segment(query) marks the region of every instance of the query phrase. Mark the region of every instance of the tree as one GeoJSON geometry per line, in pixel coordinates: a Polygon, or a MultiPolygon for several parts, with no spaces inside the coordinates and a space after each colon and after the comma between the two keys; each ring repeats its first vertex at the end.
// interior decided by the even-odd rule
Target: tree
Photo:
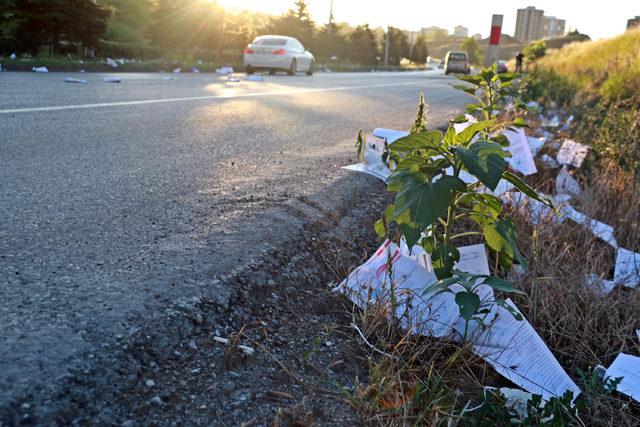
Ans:
{"type": "Polygon", "coordinates": [[[524,49],[524,54],[529,61],[533,61],[544,56],[545,55],[547,46],[545,41],[538,41],[527,45],[524,49]]]}
{"type": "Polygon", "coordinates": [[[409,56],[409,45],[408,38],[405,32],[399,29],[393,27],[389,27],[389,64],[394,65],[400,65],[401,59],[409,56]]]}
{"type": "Polygon", "coordinates": [[[270,24],[263,29],[267,32],[274,34],[281,34],[297,38],[304,46],[311,46],[313,41],[315,30],[314,24],[308,11],[308,7],[305,0],[296,0],[293,7],[287,13],[280,17],[271,20],[270,24]]]}
{"type": "Polygon", "coordinates": [[[483,63],[484,59],[484,55],[481,48],[477,42],[474,38],[468,37],[461,45],[461,49],[468,53],[469,61],[473,64],[479,65],[483,63]]]}
{"type": "Polygon", "coordinates": [[[70,43],[77,43],[90,47],[97,46],[100,36],[106,31],[106,22],[109,16],[108,10],[91,0],[16,0],[16,11],[18,23],[16,30],[16,36],[22,43],[24,49],[35,53],[41,47],[47,45],[52,46],[54,51],[59,50],[62,41],[70,43]]]}
{"type": "Polygon", "coordinates": [[[13,53],[15,50],[15,40],[14,35],[17,24],[16,17],[16,9],[14,0],[0,0],[0,52],[9,53],[13,53]]]}
{"type": "Polygon", "coordinates": [[[413,63],[418,64],[425,64],[429,53],[427,44],[426,39],[421,33],[416,40],[412,50],[410,59],[413,63]]]}
{"type": "Polygon", "coordinates": [[[349,57],[352,61],[367,65],[373,65],[377,64],[379,55],[378,44],[374,32],[369,28],[368,24],[357,26],[350,36],[349,41],[349,57]]]}

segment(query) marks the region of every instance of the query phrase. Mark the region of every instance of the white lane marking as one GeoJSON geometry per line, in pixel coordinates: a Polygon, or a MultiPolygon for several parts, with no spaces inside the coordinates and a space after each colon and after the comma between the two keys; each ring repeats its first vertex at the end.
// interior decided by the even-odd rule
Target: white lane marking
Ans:
{"type": "Polygon", "coordinates": [[[371,85],[344,86],[325,88],[292,89],[277,91],[251,93],[229,94],[175,98],[153,99],[149,100],[129,101],[103,103],[83,104],[24,108],[8,109],[0,110],[0,114],[7,114],[56,111],[86,109],[109,107],[129,106],[177,102],[208,100],[236,98],[256,97],[278,95],[291,95],[309,93],[323,92],[342,91],[411,85],[426,82],[423,80],[405,82],[377,84],[371,85]]]}

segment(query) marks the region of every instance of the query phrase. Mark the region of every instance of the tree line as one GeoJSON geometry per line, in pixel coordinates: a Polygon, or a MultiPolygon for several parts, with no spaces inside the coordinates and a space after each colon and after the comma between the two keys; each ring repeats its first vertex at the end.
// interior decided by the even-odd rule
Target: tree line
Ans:
{"type": "MultiPolygon", "coordinates": [[[[36,54],[43,52],[60,55],[70,54],[144,58],[193,58],[232,62],[238,59],[241,51],[255,36],[262,34],[280,34],[296,37],[321,60],[333,59],[369,65],[383,63],[387,36],[385,29],[360,25],[355,27],[331,21],[323,25],[317,24],[310,15],[306,0],[295,0],[289,10],[280,16],[272,16],[254,12],[229,12],[215,1],[205,0],[0,0],[0,53],[36,54]]],[[[412,41],[406,31],[391,27],[388,31],[388,60],[390,65],[398,65],[403,58],[423,65],[428,55],[427,42],[422,34],[412,41]]]]}

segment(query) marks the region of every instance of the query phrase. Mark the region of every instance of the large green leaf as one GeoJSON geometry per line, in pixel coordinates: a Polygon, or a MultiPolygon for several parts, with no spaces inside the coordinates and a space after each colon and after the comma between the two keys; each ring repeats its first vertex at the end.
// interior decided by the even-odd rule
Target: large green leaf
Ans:
{"type": "Polygon", "coordinates": [[[460,310],[460,314],[462,318],[468,321],[472,319],[477,312],[480,307],[481,302],[480,298],[477,294],[473,292],[462,291],[455,294],[455,300],[460,310]]]}
{"type": "Polygon", "coordinates": [[[400,138],[389,145],[389,150],[396,152],[406,152],[420,149],[421,150],[428,150],[437,153],[441,152],[440,146],[440,142],[442,139],[442,132],[435,130],[423,132],[413,134],[400,138]]]}
{"type": "Polygon", "coordinates": [[[400,224],[399,220],[405,212],[409,211],[407,221],[425,229],[439,218],[446,215],[448,207],[452,200],[455,192],[459,192],[466,191],[466,185],[463,181],[456,177],[444,175],[432,182],[417,180],[414,176],[409,176],[403,184],[396,197],[395,206],[395,214],[397,222],[400,224]]]}
{"type": "Polygon", "coordinates": [[[405,238],[407,244],[410,249],[420,240],[421,236],[421,232],[420,228],[413,225],[414,224],[406,223],[399,224],[400,229],[405,238]]]}
{"type": "Polygon", "coordinates": [[[484,279],[483,284],[487,285],[497,290],[510,293],[515,293],[524,294],[524,292],[515,288],[513,284],[501,278],[494,276],[489,276],[484,279]]]}
{"type": "Polygon", "coordinates": [[[437,278],[441,280],[451,277],[454,265],[460,260],[460,254],[458,249],[451,245],[442,244],[436,247],[431,255],[433,268],[437,278]]]}
{"type": "Polygon", "coordinates": [[[477,88],[472,86],[462,85],[457,84],[455,85],[451,85],[452,87],[456,89],[467,93],[473,96],[474,96],[477,90],[477,88]]]}
{"type": "Polygon", "coordinates": [[[466,145],[473,140],[474,137],[480,132],[485,130],[489,128],[494,124],[494,120],[492,119],[490,120],[477,122],[471,124],[459,133],[456,136],[456,141],[462,145],[466,145]]]}
{"type": "Polygon", "coordinates": [[[485,224],[483,228],[483,234],[488,245],[495,251],[501,254],[508,256],[508,258],[517,260],[526,269],[528,265],[527,261],[521,254],[517,246],[517,232],[514,222],[509,218],[505,218],[493,223],[485,224]]]}
{"type": "Polygon", "coordinates": [[[479,75],[456,75],[456,78],[465,82],[470,83],[475,85],[479,85],[483,82],[483,78],[479,75]]]}
{"type": "Polygon", "coordinates": [[[479,141],[474,143],[467,149],[460,147],[453,148],[460,158],[463,164],[467,170],[489,188],[494,191],[503,175],[506,165],[504,158],[509,156],[508,152],[504,151],[500,145],[493,142],[479,141]]]}
{"type": "Polygon", "coordinates": [[[443,139],[443,143],[444,147],[448,147],[452,146],[456,144],[456,134],[455,129],[453,125],[450,125],[445,134],[443,139]]]}
{"type": "Polygon", "coordinates": [[[553,203],[547,198],[540,195],[532,188],[523,181],[516,175],[511,172],[507,171],[503,174],[504,178],[511,183],[521,192],[525,194],[531,198],[541,202],[549,207],[554,208],[553,203]]]}

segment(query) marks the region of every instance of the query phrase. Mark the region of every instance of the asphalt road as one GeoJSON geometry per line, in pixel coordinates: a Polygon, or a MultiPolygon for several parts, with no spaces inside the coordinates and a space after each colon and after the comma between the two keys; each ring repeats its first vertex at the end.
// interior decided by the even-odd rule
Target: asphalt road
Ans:
{"type": "Polygon", "coordinates": [[[224,297],[225,290],[217,286],[219,278],[297,234],[295,230],[317,210],[331,210],[353,187],[372,182],[339,168],[353,161],[355,136],[360,128],[370,131],[375,127],[408,128],[414,116],[419,92],[423,90],[430,106],[430,126],[439,126],[460,112],[467,99],[449,87],[453,79],[436,72],[321,74],[313,76],[265,76],[265,82],[225,83],[223,77],[207,74],[170,76],[159,74],[120,74],[122,84],[104,83],[100,74],[0,74],[0,408],[44,398],[72,371],[89,367],[93,358],[136,330],[142,321],[178,301],[195,296],[224,297]],[[90,80],[88,84],[63,83],[66,76],[90,80]]]}

